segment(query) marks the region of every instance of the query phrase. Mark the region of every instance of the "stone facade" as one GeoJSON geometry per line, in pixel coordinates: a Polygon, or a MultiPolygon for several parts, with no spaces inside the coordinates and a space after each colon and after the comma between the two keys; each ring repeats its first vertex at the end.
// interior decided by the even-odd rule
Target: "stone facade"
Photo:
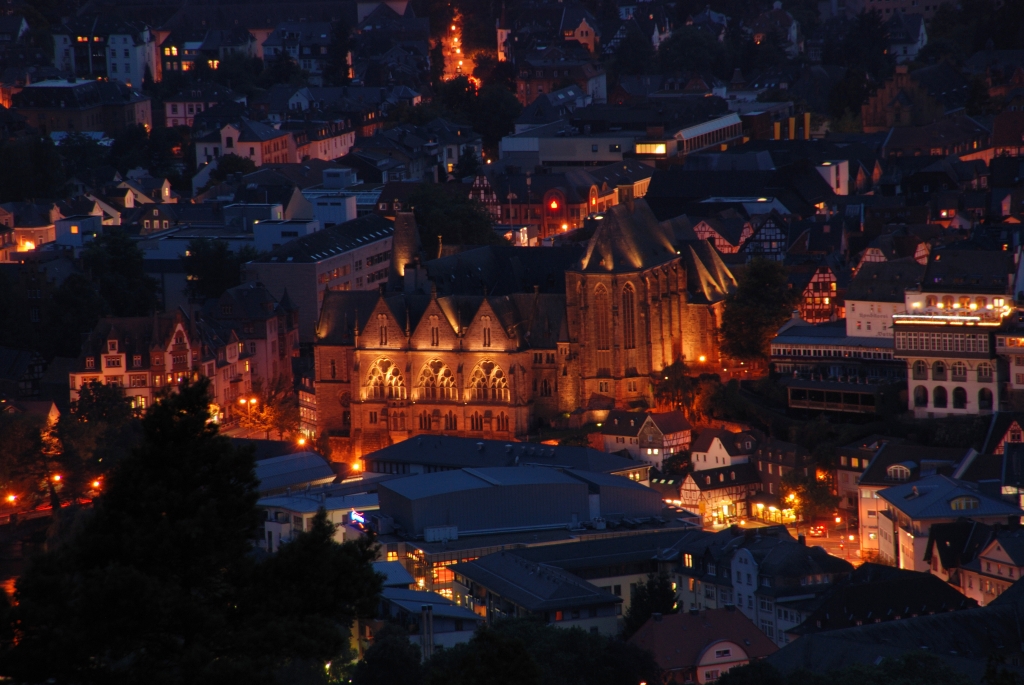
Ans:
{"type": "Polygon", "coordinates": [[[658,222],[642,200],[633,206],[618,205],[602,216],[586,248],[482,248],[458,255],[457,263],[443,260],[404,267],[403,291],[382,288],[380,292],[328,292],[325,296],[315,344],[318,433],[333,436],[338,453],[352,459],[422,432],[506,440],[519,439],[538,423],[593,408],[652,406],[654,381],[663,368],[681,358],[719,360],[717,329],[725,296],[736,282],[707,241],[677,244],[674,222],[658,222]]]}

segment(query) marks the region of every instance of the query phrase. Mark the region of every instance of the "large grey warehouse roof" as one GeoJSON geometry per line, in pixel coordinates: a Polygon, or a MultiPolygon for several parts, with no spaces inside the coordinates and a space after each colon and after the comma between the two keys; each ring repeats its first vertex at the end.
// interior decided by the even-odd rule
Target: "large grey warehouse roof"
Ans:
{"type": "Polygon", "coordinates": [[[430,436],[424,435],[397,443],[367,455],[365,460],[428,465],[454,468],[514,466],[528,464],[563,467],[603,473],[614,473],[634,468],[646,468],[646,464],[589,448],[572,446],[556,446],[444,436],[430,436]]]}
{"type": "Polygon", "coordinates": [[[540,611],[612,604],[622,602],[620,598],[558,568],[533,562],[508,552],[499,552],[468,562],[460,563],[450,567],[454,572],[486,588],[496,594],[529,611],[540,611]]]}
{"type": "MultiPolygon", "coordinates": [[[[581,482],[557,470],[545,468],[530,468],[503,467],[499,468],[465,469],[439,472],[396,479],[381,484],[379,488],[390,490],[411,500],[456,492],[500,486],[548,484],[577,484],[581,482]]],[[[631,481],[620,478],[625,484],[631,481]]]]}
{"type": "Polygon", "coordinates": [[[677,529],[663,532],[621,536],[563,544],[550,545],[513,549],[512,553],[534,562],[556,566],[567,571],[580,572],[587,568],[605,567],[651,560],[666,560],[679,557],[677,546],[683,541],[701,539],[713,535],[710,531],[677,529]]]}

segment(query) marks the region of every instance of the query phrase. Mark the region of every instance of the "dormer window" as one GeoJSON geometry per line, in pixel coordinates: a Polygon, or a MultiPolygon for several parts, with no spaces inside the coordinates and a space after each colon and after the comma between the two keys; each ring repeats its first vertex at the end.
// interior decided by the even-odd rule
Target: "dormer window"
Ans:
{"type": "Polygon", "coordinates": [[[953,499],[950,503],[951,509],[955,511],[972,510],[978,508],[980,503],[978,497],[968,496],[962,496],[953,499]]]}
{"type": "Polygon", "coordinates": [[[112,353],[116,353],[118,350],[118,344],[116,340],[108,340],[108,352],[112,353]]]}
{"type": "Polygon", "coordinates": [[[86,369],[95,369],[96,363],[95,357],[87,357],[85,360],[85,365],[86,369]]]}
{"type": "Polygon", "coordinates": [[[179,332],[175,336],[174,340],[175,344],[184,344],[185,342],[185,338],[183,333],[179,332]]]}
{"type": "Polygon", "coordinates": [[[132,361],[133,367],[138,368],[142,366],[142,355],[134,355],[132,361]]]}
{"type": "Polygon", "coordinates": [[[907,481],[910,477],[910,470],[906,465],[899,464],[888,467],[887,472],[887,478],[891,480],[900,481],[907,481]]]}

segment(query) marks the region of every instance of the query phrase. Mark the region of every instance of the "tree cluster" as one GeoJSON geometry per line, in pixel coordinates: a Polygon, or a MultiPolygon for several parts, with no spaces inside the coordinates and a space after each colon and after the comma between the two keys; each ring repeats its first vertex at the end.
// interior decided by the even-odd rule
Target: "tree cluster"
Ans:
{"type": "Polygon", "coordinates": [[[269,440],[272,431],[277,433],[279,440],[298,431],[300,419],[298,400],[293,389],[289,387],[281,375],[265,385],[259,380],[253,382],[253,390],[247,400],[257,400],[238,412],[240,427],[250,431],[264,432],[269,440]]]}
{"type": "Polygon", "coordinates": [[[256,557],[251,550],[260,533],[253,455],[249,448],[234,448],[208,419],[208,381],[189,384],[152,407],[141,422],[141,443],[113,469],[92,510],[80,510],[16,583],[16,604],[0,614],[0,674],[20,682],[127,683],[236,683],[325,682],[338,678],[337,665],[350,659],[349,630],[355,617],[370,617],[375,609],[382,582],[370,563],[375,557],[375,543],[368,538],[342,544],[334,542],[334,527],[321,510],[312,527],[272,556],[256,557]]]}
{"type": "Polygon", "coordinates": [[[199,238],[190,241],[185,254],[181,259],[186,273],[190,299],[199,302],[220,297],[225,291],[240,284],[242,266],[257,256],[255,249],[249,246],[244,246],[237,252],[231,250],[229,244],[223,241],[199,238]]]}
{"type": "Polygon", "coordinates": [[[390,627],[375,639],[352,675],[353,685],[383,685],[399,682],[409,685],[594,685],[635,685],[640,682],[658,682],[659,669],[649,653],[620,640],[585,632],[580,629],[560,629],[527,619],[515,619],[496,623],[493,627],[480,629],[470,642],[438,651],[421,666],[419,648],[409,644],[408,637],[400,627],[390,627]]]}
{"type": "Polygon", "coordinates": [[[453,191],[440,184],[422,184],[408,197],[408,204],[413,208],[423,248],[427,255],[436,256],[440,247],[454,245],[478,245],[499,244],[503,241],[493,230],[491,216],[484,206],[477,201],[466,196],[464,190],[453,191]]]}
{"type": "Polygon", "coordinates": [[[738,277],[738,289],[727,297],[720,330],[722,341],[721,347],[724,354],[736,360],[763,362],[769,358],[770,342],[779,328],[790,316],[793,308],[799,299],[799,294],[789,287],[787,270],[781,263],[758,257],[751,261],[738,277]]]}
{"type": "Polygon", "coordinates": [[[153,312],[157,305],[156,284],[145,272],[142,252],[120,227],[108,226],[82,253],[83,272],[70,273],[55,289],[40,288],[40,299],[30,299],[19,281],[0,276],[0,345],[35,350],[48,360],[56,356],[77,358],[85,335],[92,331],[101,316],[144,316],[153,312]]]}

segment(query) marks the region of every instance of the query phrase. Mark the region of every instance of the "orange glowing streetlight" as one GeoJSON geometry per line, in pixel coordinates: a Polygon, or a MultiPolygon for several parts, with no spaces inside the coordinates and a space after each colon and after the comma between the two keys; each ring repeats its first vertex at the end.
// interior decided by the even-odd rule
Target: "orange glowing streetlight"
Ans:
{"type": "Polygon", "coordinates": [[[95,488],[99,488],[101,484],[99,480],[94,480],[92,483],[92,487],[95,488]]]}
{"type": "Polygon", "coordinates": [[[297,443],[300,446],[304,446],[306,443],[306,439],[305,437],[302,437],[298,438],[297,443]]]}
{"type": "Polygon", "coordinates": [[[60,482],[62,478],[62,476],[58,474],[57,474],[52,477],[52,478],[54,482],[60,482]]]}
{"type": "Polygon", "coordinates": [[[7,502],[9,503],[13,503],[17,500],[17,496],[12,494],[6,497],[7,502]]]}

